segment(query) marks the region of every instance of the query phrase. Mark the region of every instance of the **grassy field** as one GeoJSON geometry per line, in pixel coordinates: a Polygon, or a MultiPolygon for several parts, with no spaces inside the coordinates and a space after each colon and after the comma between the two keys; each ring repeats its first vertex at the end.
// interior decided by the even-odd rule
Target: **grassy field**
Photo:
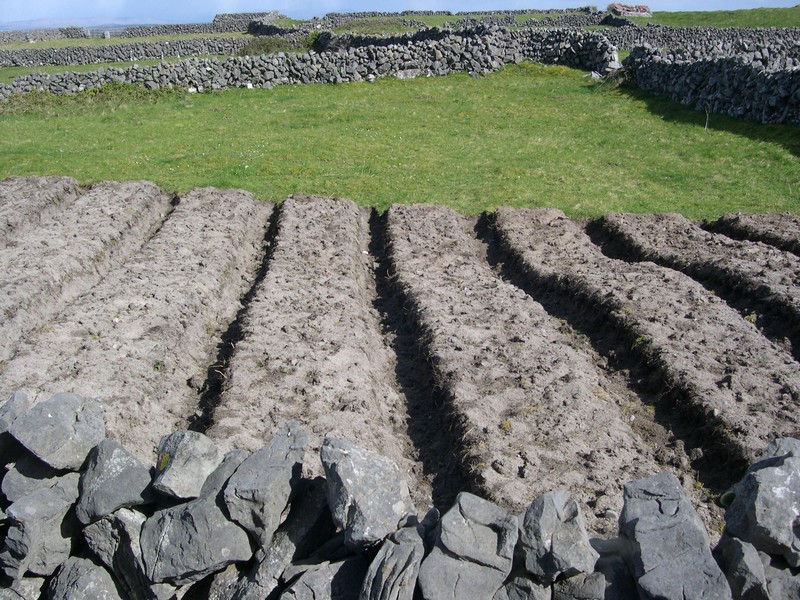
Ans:
{"type": "Polygon", "coordinates": [[[192,95],[178,90],[149,93],[142,89],[118,88],[71,97],[28,96],[0,110],[0,176],[68,174],[85,183],[106,179],[149,179],[174,192],[197,186],[237,187],[250,190],[259,197],[279,201],[292,192],[342,196],[383,209],[394,203],[442,203],[471,214],[503,205],[560,207],[573,216],[599,215],[608,211],[679,211],[691,217],[712,217],[728,211],[800,211],[800,128],[789,126],[765,126],[712,115],[706,130],[706,115],[642,93],[594,86],[578,70],[523,64],[478,80],[464,75],[406,81],[384,79],[372,84],[287,86],[268,90],[232,90],[220,93],[192,95]]]}
{"type": "Polygon", "coordinates": [[[643,25],[649,22],[671,26],[765,27],[800,27],[800,4],[793,7],[785,8],[759,8],[747,10],[712,11],[674,12],[655,12],[652,18],[632,18],[633,21],[643,25]]]}

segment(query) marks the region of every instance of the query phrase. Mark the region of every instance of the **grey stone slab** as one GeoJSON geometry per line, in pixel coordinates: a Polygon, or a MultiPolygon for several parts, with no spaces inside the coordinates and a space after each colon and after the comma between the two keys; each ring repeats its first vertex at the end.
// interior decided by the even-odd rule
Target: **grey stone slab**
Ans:
{"type": "Polygon", "coordinates": [[[0,588],[0,600],[29,600],[33,598],[39,598],[42,594],[47,579],[40,577],[24,577],[15,581],[7,588],[0,588]]]}
{"type": "Polygon", "coordinates": [[[44,576],[51,575],[69,556],[71,548],[71,533],[61,528],[72,503],[66,500],[57,491],[48,488],[34,492],[14,503],[6,511],[11,523],[6,538],[4,547],[0,555],[0,561],[6,574],[16,580],[27,573],[44,576]]]}
{"type": "Polygon", "coordinates": [[[56,484],[59,478],[60,472],[31,454],[26,452],[18,458],[12,467],[8,470],[3,478],[0,488],[8,501],[12,503],[37,490],[51,488],[56,484]]]}
{"type": "Polygon", "coordinates": [[[283,574],[293,561],[304,559],[333,535],[336,530],[327,505],[326,486],[324,478],[319,477],[309,483],[292,503],[291,510],[286,520],[275,533],[268,548],[259,550],[256,556],[257,563],[254,569],[241,577],[234,587],[231,596],[234,600],[259,600],[267,597],[279,587],[283,574]]]}
{"type": "Polygon", "coordinates": [[[744,477],[731,490],[735,497],[726,511],[726,530],[735,536],[752,544],[759,551],[783,556],[792,567],[800,567],[800,527],[797,522],[800,509],[800,441],[792,438],[781,438],[772,442],[761,457],[748,470],[744,477]]]}
{"type": "Polygon", "coordinates": [[[294,494],[294,489],[299,481],[303,459],[309,443],[308,433],[299,422],[291,421],[281,426],[269,446],[249,456],[239,467],[230,479],[224,491],[224,501],[231,517],[249,532],[259,543],[262,548],[267,548],[275,531],[280,523],[281,516],[294,494]]]}
{"type": "Polygon", "coordinates": [[[167,600],[174,597],[176,590],[174,586],[164,583],[153,584],[149,580],[145,572],[140,543],[141,530],[146,518],[142,513],[127,508],[123,508],[85,527],[83,534],[89,548],[116,577],[119,584],[130,600],[167,600]]]}
{"type": "Polygon", "coordinates": [[[187,503],[157,512],[144,523],[140,538],[142,556],[148,578],[155,583],[169,583],[177,586],[195,582],[236,562],[249,561],[254,552],[247,532],[229,519],[223,508],[222,489],[237,467],[241,465],[242,453],[234,451],[228,454],[215,471],[208,476],[208,484],[198,498],[187,503]]]}
{"type": "Polygon", "coordinates": [[[403,528],[386,538],[377,554],[370,564],[361,589],[359,600],[412,600],[420,568],[425,552],[425,537],[427,533],[424,527],[419,525],[403,528]]]}
{"type": "Polygon", "coordinates": [[[748,600],[770,600],[764,566],[755,547],[748,543],[731,536],[724,534],[715,548],[713,554],[724,573],[730,585],[734,599],[738,600],[744,598],[748,600]]]}
{"type": "Polygon", "coordinates": [[[605,600],[606,583],[602,573],[580,573],[569,578],[557,581],[553,585],[553,600],[605,600]]]}
{"type": "Polygon", "coordinates": [[[368,451],[344,440],[326,437],[322,445],[320,454],[328,485],[328,501],[335,523],[345,531],[345,543],[352,548],[359,550],[378,544],[387,536],[397,530],[408,518],[416,515],[416,510],[410,497],[408,485],[396,464],[390,460],[368,451]]]}
{"type": "Polygon", "coordinates": [[[102,407],[96,400],[67,393],[59,393],[31,408],[15,420],[9,430],[10,434],[40,459],[56,469],[79,470],[84,463],[90,450],[100,442],[105,436],[102,407]]]}
{"type": "Polygon", "coordinates": [[[515,575],[494,595],[493,600],[551,600],[552,596],[552,592],[551,587],[535,581],[524,575],[515,575]]]}
{"type": "Polygon", "coordinates": [[[48,589],[48,600],[72,600],[76,598],[84,598],[94,600],[124,600],[119,590],[111,575],[102,567],[85,558],[71,557],[63,565],[51,582],[48,589]]]}
{"type": "Polygon", "coordinates": [[[518,520],[496,505],[471,494],[463,492],[458,495],[454,506],[444,514],[437,528],[435,545],[420,567],[418,579],[419,585],[426,600],[470,600],[474,598],[492,598],[503,585],[511,570],[514,551],[518,536],[518,520]]]}
{"type": "Polygon", "coordinates": [[[354,557],[340,562],[317,565],[304,572],[297,581],[293,582],[280,596],[280,600],[357,600],[368,565],[367,561],[362,557],[354,557]]]}
{"type": "Polygon", "coordinates": [[[210,439],[201,433],[190,431],[179,431],[167,435],[162,438],[157,451],[157,459],[156,476],[152,485],[155,490],[166,495],[181,499],[197,498],[206,479],[220,463],[223,457],[222,452],[210,439]]]}
{"type": "Polygon", "coordinates": [[[519,553],[527,571],[542,583],[549,584],[559,578],[575,576],[580,573],[592,573],[599,554],[591,547],[580,509],[576,501],[570,498],[568,493],[563,491],[555,491],[546,493],[536,498],[524,513],[520,526],[519,553]]]}
{"type": "Polygon", "coordinates": [[[90,454],[88,463],[80,478],[80,496],[76,508],[76,516],[82,523],[87,524],[112,513],[121,508],[145,504],[153,500],[154,495],[151,489],[151,473],[149,469],[115,440],[106,439],[96,446],[90,454]]]}
{"type": "Polygon", "coordinates": [[[13,393],[2,407],[0,407],[0,434],[7,432],[15,420],[30,408],[30,401],[27,393],[20,391],[13,393]]]}
{"type": "Polygon", "coordinates": [[[783,557],[778,557],[770,556],[763,552],[759,552],[767,582],[767,587],[771,600],[784,599],[790,599],[794,600],[800,597],[800,572],[796,569],[791,569],[788,565],[783,557]]]}
{"type": "Polygon", "coordinates": [[[711,554],[709,537],[699,517],[677,479],[670,473],[662,472],[654,476],[629,483],[624,486],[623,498],[624,504],[620,519],[620,537],[626,541],[626,559],[637,582],[641,599],[682,600],[689,597],[700,599],[731,599],[731,592],[725,577],[711,554]]]}

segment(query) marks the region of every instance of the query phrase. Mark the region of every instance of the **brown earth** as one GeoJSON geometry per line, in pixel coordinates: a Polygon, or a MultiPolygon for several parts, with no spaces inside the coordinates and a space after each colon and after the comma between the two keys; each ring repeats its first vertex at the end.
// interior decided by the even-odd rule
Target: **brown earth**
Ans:
{"type": "Polygon", "coordinates": [[[721,233],[738,240],[760,241],[800,256],[800,216],[787,213],[749,215],[738,213],[725,214],[715,221],[704,224],[704,228],[710,231],[721,233]]]}
{"type": "MultiPolygon", "coordinates": [[[[478,221],[437,206],[397,206],[381,217],[346,200],[295,196],[275,208],[239,191],[196,190],[173,202],[152,184],[133,182],[78,189],[71,180],[32,178],[0,182],[0,221],[5,220],[3,299],[12,318],[2,322],[6,361],[0,380],[3,395],[27,388],[37,401],[57,390],[70,390],[98,397],[105,405],[109,432],[149,462],[158,437],[179,427],[204,431],[222,447],[262,447],[282,421],[297,417],[310,425],[317,448],[326,432],[344,437],[394,459],[406,473],[417,505],[446,507],[458,491],[469,488],[517,512],[541,492],[562,487],[579,499],[593,533],[614,532],[623,483],[667,468],[679,476],[714,536],[719,525],[715,496],[740,477],[743,462],[777,434],[798,435],[798,362],[723,300],[673,268],[607,258],[579,224],[551,211],[504,210],[478,221]]],[[[795,281],[792,267],[782,259],[760,264],[769,281],[795,281]]],[[[737,246],[716,242],[715,254],[740,261],[737,246]]],[[[308,458],[309,470],[318,470],[317,458],[308,458]]]]}

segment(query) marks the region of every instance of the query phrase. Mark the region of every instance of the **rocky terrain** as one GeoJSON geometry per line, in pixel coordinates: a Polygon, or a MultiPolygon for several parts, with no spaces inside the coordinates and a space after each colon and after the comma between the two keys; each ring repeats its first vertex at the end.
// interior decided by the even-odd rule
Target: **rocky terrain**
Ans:
{"type": "Polygon", "coordinates": [[[77,582],[99,577],[124,597],[314,597],[410,598],[415,586],[425,598],[489,597],[622,598],[633,588],[643,597],[683,597],[675,581],[724,599],[744,585],[760,585],[775,598],[798,587],[796,533],[785,503],[762,512],[774,516],[776,533],[747,521],[744,496],[756,502],[759,477],[785,477],[789,505],[797,501],[797,449],[788,438],[799,438],[800,366],[797,361],[797,218],[727,216],[703,227],[676,216],[610,215],[587,224],[552,210],[502,209],[475,219],[435,205],[395,206],[382,216],[344,199],[292,196],[276,207],[237,190],[198,189],[173,199],[149,182],[106,182],[84,189],[68,178],[11,178],[0,183],[0,259],[3,265],[3,334],[0,338],[0,396],[13,399],[1,411],[5,545],[0,560],[19,597],[69,597],[77,582]],[[664,565],[657,548],[674,543],[656,532],[673,516],[681,523],[686,559],[664,565]],[[576,555],[543,557],[540,537],[561,529],[576,555]],[[358,460],[362,500],[341,491],[355,477],[336,470],[358,460]],[[387,569],[408,595],[390,596],[387,569]],[[743,560],[755,578],[737,584],[743,560]],[[115,480],[131,466],[133,480],[115,480]],[[334,582],[344,590],[321,595],[334,582]],[[258,489],[275,489],[268,501],[258,489]]]}

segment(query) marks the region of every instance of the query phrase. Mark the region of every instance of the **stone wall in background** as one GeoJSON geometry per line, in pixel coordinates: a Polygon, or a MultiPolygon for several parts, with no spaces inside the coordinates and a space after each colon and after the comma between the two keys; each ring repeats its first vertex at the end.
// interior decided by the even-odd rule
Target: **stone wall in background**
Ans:
{"type": "Polygon", "coordinates": [[[657,94],[710,113],[720,113],[764,123],[789,123],[800,125],[800,60],[771,53],[767,46],[753,48],[744,55],[706,57],[701,51],[689,48],[679,52],[640,47],[634,49],[624,63],[633,84],[643,90],[657,94]],[[776,65],[791,63],[793,68],[776,68],[776,65]]]}
{"type": "Polygon", "coordinates": [[[512,31],[494,28],[482,28],[477,30],[458,32],[440,32],[438,39],[411,40],[401,43],[383,40],[381,45],[373,44],[320,53],[279,54],[274,56],[232,57],[225,59],[193,59],[144,67],[135,66],[127,69],[109,68],[91,72],[48,74],[37,73],[20,77],[10,85],[0,85],[0,101],[11,93],[43,90],[58,94],[72,93],[114,82],[141,84],[153,89],[166,86],[180,86],[199,91],[232,87],[270,87],[277,84],[332,83],[368,80],[391,75],[403,78],[421,76],[444,75],[457,71],[484,74],[497,70],[506,64],[527,60],[547,64],[558,64],[588,70],[606,72],[618,66],[616,51],[602,35],[581,30],[557,29],[549,30],[533,29],[512,31]]]}
{"type": "Polygon", "coordinates": [[[74,65],[95,64],[166,58],[171,57],[179,58],[192,56],[223,55],[227,56],[235,54],[251,40],[247,38],[209,37],[211,38],[192,38],[167,41],[124,43],[95,46],[74,46],[58,48],[29,48],[14,50],[0,50],[0,67],[19,66],[33,67],[47,65],[74,65]]]}
{"type": "Polygon", "coordinates": [[[689,47],[706,53],[715,51],[719,48],[732,48],[746,51],[752,45],[781,47],[788,50],[794,47],[795,56],[800,55],[800,28],[755,28],[733,27],[726,28],[708,27],[670,27],[649,25],[645,27],[631,26],[614,27],[603,31],[612,43],[620,49],[631,49],[637,46],[648,45],[660,48],[680,49],[689,47]]]}
{"type": "Polygon", "coordinates": [[[65,28],[43,29],[0,31],[0,44],[4,44],[20,42],[28,42],[59,39],[70,39],[87,38],[92,37],[86,28],[70,27],[65,28]]]}

